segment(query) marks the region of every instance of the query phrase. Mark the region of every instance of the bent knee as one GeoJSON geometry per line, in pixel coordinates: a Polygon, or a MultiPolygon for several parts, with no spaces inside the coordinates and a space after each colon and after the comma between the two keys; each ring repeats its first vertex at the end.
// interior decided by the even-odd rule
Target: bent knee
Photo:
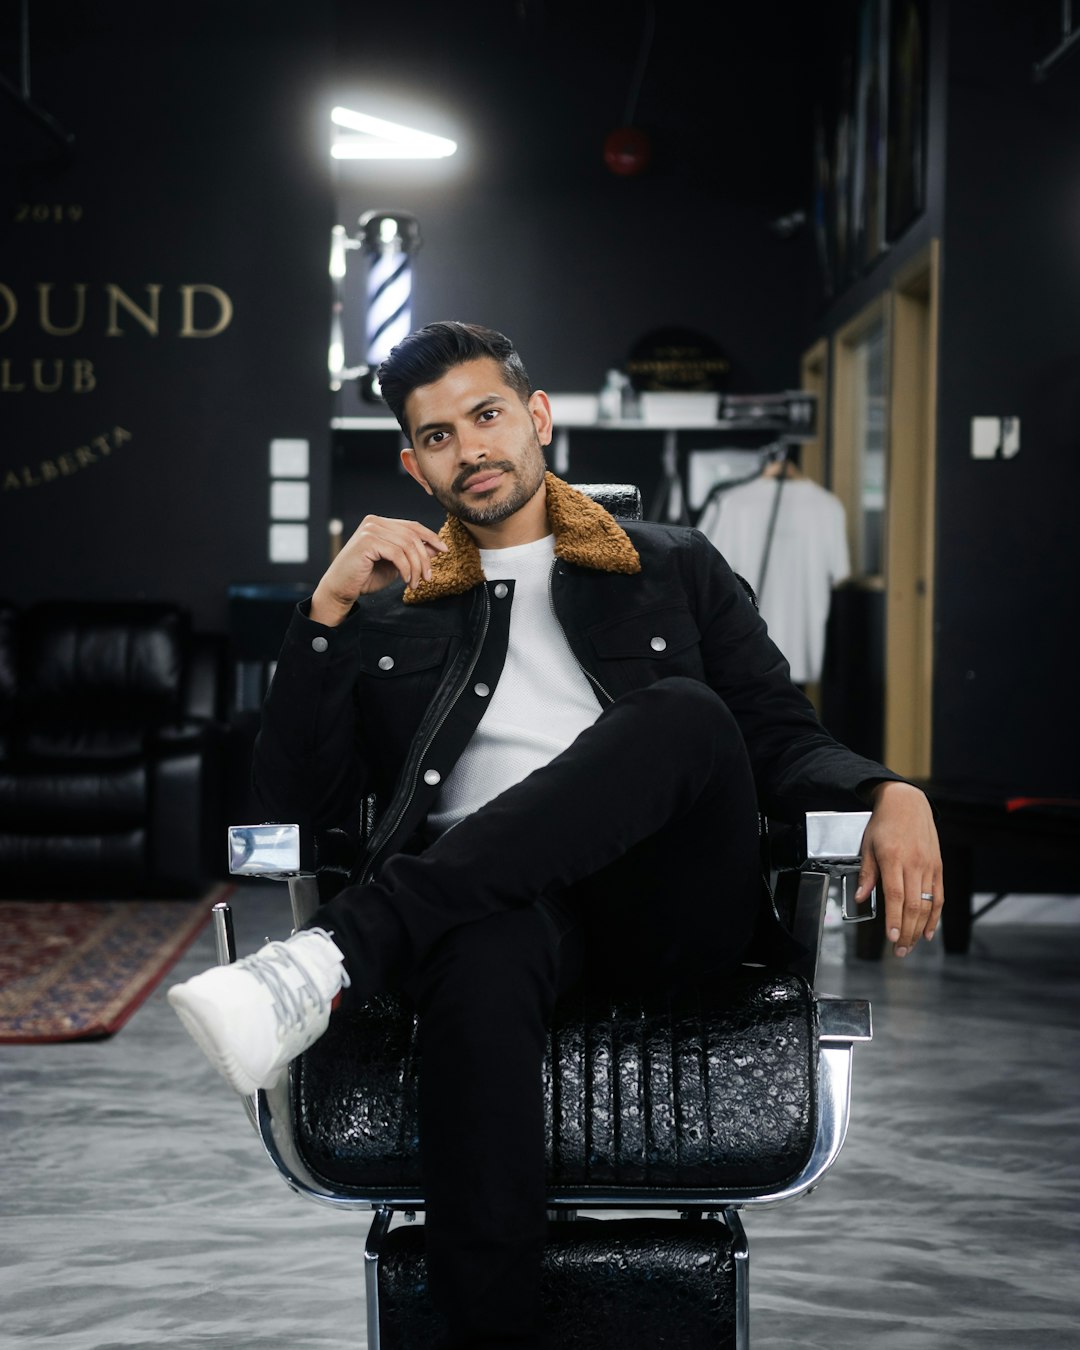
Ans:
{"type": "Polygon", "coordinates": [[[628,697],[641,700],[648,708],[650,721],[670,734],[695,739],[716,735],[724,737],[741,736],[733,714],[724,699],[709,686],[701,681],[687,676],[671,676],[661,679],[628,697]]]}

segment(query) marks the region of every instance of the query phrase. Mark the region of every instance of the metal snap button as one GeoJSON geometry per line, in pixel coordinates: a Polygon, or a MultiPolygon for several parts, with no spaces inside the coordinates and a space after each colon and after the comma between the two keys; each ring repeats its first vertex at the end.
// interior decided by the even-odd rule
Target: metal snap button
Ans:
{"type": "Polygon", "coordinates": [[[312,639],[311,646],[314,651],[320,653],[325,652],[328,648],[329,644],[327,639],[322,636],[318,636],[312,639]]]}
{"type": "Polygon", "coordinates": [[[424,781],[427,785],[432,786],[438,785],[441,781],[441,775],[437,770],[431,769],[424,773],[424,781]]]}
{"type": "Polygon", "coordinates": [[[380,658],[378,662],[378,665],[381,670],[388,671],[394,668],[395,662],[391,656],[387,655],[380,658]]]}
{"type": "Polygon", "coordinates": [[[650,645],[652,649],[657,652],[663,652],[667,646],[667,641],[662,637],[656,636],[651,639],[650,645]]]}
{"type": "Polygon", "coordinates": [[[474,693],[480,697],[487,697],[490,692],[490,688],[486,683],[478,682],[474,687],[474,693]]]}
{"type": "Polygon", "coordinates": [[[498,582],[494,588],[494,594],[497,598],[501,599],[507,596],[509,588],[504,582],[498,582]]]}

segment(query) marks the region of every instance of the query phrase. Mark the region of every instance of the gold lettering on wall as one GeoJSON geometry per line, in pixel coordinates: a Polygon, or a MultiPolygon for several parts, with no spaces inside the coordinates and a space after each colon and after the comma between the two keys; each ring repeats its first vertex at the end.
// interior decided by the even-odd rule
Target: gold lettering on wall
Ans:
{"type": "Polygon", "coordinates": [[[231,299],[226,292],[215,286],[208,284],[181,285],[180,289],[182,300],[182,323],[179,336],[183,338],[194,337],[215,337],[226,329],[233,318],[233,307],[231,299]],[[197,292],[210,296],[219,306],[219,316],[216,324],[208,328],[196,328],[194,322],[194,296],[197,292]]]}
{"type": "Polygon", "coordinates": [[[118,304],[136,319],[151,336],[157,336],[159,329],[159,300],[162,286],[155,283],[149,283],[144,287],[149,297],[150,307],[149,311],[143,311],[116,283],[106,283],[106,291],[108,302],[108,324],[106,328],[106,336],[114,337],[124,335],[124,330],[118,324],[118,304]]]}
{"type": "MultiPolygon", "coordinates": [[[[24,325],[36,319],[36,330],[54,338],[67,339],[97,331],[109,338],[146,335],[156,339],[162,334],[162,309],[166,310],[164,332],[184,339],[217,337],[229,327],[234,317],[234,305],[227,291],[210,283],[184,283],[165,293],[173,302],[163,299],[164,286],[160,283],[144,283],[144,298],[136,299],[116,282],[105,282],[98,288],[85,283],[34,282],[37,304],[23,305],[15,288],[0,281],[0,334],[10,330],[22,317],[24,325]],[[104,297],[104,314],[99,310],[104,297]]],[[[67,392],[86,395],[99,385],[93,359],[85,357],[72,358],[24,355],[0,358],[0,395],[30,392],[46,395],[67,392]]]]}
{"type": "Polygon", "coordinates": [[[94,373],[93,363],[87,359],[76,359],[73,364],[72,392],[77,394],[89,392],[95,388],[97,383],[94,373]]]}
{"type": "Polygon", "coordinates": [[[63,360],[53,359],[51,363],[53,368],[53,380],[51,384],[45,382],[42,369],[46,362],[40,359],[35,359],[32,364],[33,377],[33,386],[36,391],[44,393],[54,393],[61,387],[63,376],[63,360]]]}
{"type": "MultiPolygon", "coordinates": [[[[37,293],[37,328],[51,336],[67,337],[94,329],[88,292],[95,296],[99,291],[85,283],[38,282],[33,285],[37,293]]],[[[179,322],[174,334],[184,338],[217,336],[228,328],[234,316],[233,301],[224,289],[209,283],[185,283],[175,287],[179,298],[179,314],[170,306],[179,322]]],[[[110,337],[119,337],[135,331],[131,323],[124,325],[122,315],[126,316],[152,337],[160,336],[163,285],[159,283],[144,283],[145,301],[137,300],[116,282],[104,282],[100,288],[105,300],[105,314],[98,316],[99,331],[110,337]]],[[[12,286],[0,281],[0,334],[13,327],[21,313],[19,297],[12,286]]]]}
{"type": "Polygon", "coordinates": [[[25,384],[14,380],[11,373],[11,363],[9,359],[3,359],[0,363],[0,392],[21,392],[25,390],[25,384]]]}
{"type": "MultiPolygon", "coordinates": [[[[62,390],[67,375],[67,391],[73,394],[83,394],[91,392],[97,385],[93,362],[86,358],[75,358],[70,361],[59,358],[34,358],[29,364],[30,388],[36,393],[52,394],[62,390]],[[46,374],[46,367],[51,367],[51,372],[46,374]]],[[[0,394],[25,392],[28,388],[26,364],[20,367],[9,358],[2,358],[0,362],[0,394]]]]}
{"type": "Polygon", "coordinates": [[[43,331],[54,336],[69,336],[81,330],[85,321],[85,308],[86,286],[83,282],[74,284],[76,321],[65,327],[55,325],[52,321],[51,315],[50,296],[53,289],[53,283],[38,283],[37,288],[39,300],[39,322],[43,331]]]}
{"type": "Polygon", "coordinates": [[[9,287],[0,282],[0,297],[6,310],[6,316],[0,324],[0,333],[6,331],[14,322],[18,312],[18,305],[15,295],[9,287]]]}
{"type": "Polygon", "coordinates": [[[51,458],[43,459],[34,465],[25,464],[19,468],[6,471],[0,484],[0,490],[4,493],[31,488],[58,481],[101,462],[101,458],[109,456],[113,450],[133,439],[133,434],[121,426],[114,426],[111,431],[92,438],[89,445],[80,446],[71,451],[64,451],[51,458]],[[94,446],[101,454],[95,454],[90,445],[94,446]]]}

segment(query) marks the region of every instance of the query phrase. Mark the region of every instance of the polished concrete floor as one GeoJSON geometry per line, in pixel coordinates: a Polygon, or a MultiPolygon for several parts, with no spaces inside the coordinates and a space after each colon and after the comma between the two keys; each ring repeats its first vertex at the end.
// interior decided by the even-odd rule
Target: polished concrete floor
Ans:
{"type": "MultiPolygon", "coordinates": [[[[856,1051],[854,1117],[843,1155],[816,1193],[789,1205],[744,1216],[751,1246],[752,1345],[758,1350],[1076,1350],[1080,1345],[1080,989],[1080,925],[998,923],[979,929],[969,956],[945,958],[938,944],[920,947],[908,961],[824,965],[821,988],[873,999],[876,1040],[856,1051]]],[[[242,1111],[181,1031],[159,989],[116,1038],[97,1044],[0,1048],[0,1348],[110,1350],[114,1347],[216,1347],[220,1350],[321,1350],[365,1347],[361,1257],[366,1219],[325,1209],[292,1195],[270,1169],[242,1111]]],[[[288,931],[285,889],[256,884],[234,902],[241,950],[288,931]]],[[[209,932],[180,963],[181,979],[213,961],[209,932]]]]}

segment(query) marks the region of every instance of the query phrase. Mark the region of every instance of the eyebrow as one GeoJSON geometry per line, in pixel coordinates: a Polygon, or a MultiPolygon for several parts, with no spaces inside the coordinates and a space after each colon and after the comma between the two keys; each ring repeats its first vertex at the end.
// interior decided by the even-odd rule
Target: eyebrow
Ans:
{"type": "MultiPolygon", "coordinates": [[[[466,416],[472,416],[495,404],[505,405],[508,399],[494,393],[483,398],[467,410],[466,416]]],[[[446,421],[425,423],[413,429],[413,439],[419,439],[428,432],[446,427],[450,424],[446,421]]]]}

